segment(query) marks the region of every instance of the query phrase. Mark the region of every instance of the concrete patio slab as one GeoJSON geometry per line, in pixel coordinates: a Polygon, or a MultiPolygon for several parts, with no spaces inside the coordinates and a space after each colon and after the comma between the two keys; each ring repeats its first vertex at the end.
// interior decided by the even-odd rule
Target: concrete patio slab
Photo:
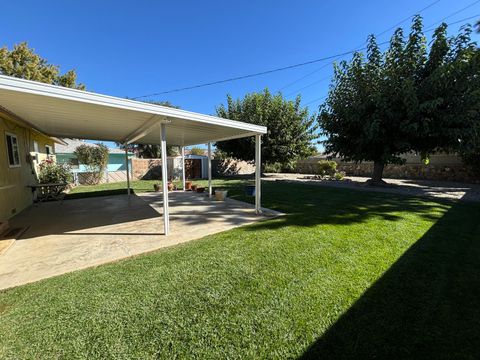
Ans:
{"type": "Polygon", "coordinates": [[[77,270],[106,263],[150,251],[178,244],[275,216],[281,214],[264,208],[263,215],[256,215],[253,205],[230,199],[224,202],[211,201],[206,195],[189,192],[171,192],[170,197],[170,213],[171,233],[167,236],[163,236],[162,207],[162,193],[147,193],[133,196],[121,195],[89,198],[46,203],[33,206],[11,219],[11,226],[19,227],[28,225],[28,230],[0,258],[0,290],[77,270]]]}

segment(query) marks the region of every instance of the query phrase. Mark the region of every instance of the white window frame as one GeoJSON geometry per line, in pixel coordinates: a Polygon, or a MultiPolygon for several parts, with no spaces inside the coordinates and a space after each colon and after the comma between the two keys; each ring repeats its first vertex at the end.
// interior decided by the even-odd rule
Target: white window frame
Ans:
{"type": "Polygon", "coordinates": [[[33,143],[34,147],[34,151],[35,153],[39,153],[39,145],[37,141],[35,139],[33,143]]]}
{"type": "Polygon", "coordinates": [[[5,140],[7,155],[7,159],[9,167],[10,168],[16,168],[21,167],[21,160],[19,144],[17,135],[13,133],[7,132],[5,132],[5,140]],[[18,164],[11,164],[10,162],[9,151],[10,153],[7,137],[15,138],[15,142],[16,150],[13,144],[12,142],[12,146],[13,158],[15,162],[15,149],[16,151],[18,156],[18,164]]]}

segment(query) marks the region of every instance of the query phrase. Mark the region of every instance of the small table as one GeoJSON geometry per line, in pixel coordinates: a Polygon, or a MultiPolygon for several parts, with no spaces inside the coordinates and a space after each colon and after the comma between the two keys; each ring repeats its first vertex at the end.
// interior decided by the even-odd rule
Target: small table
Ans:
{"type": "Polygon", "coordinates": [[[32,191],[32,195],[37,192],[36,202],[41,202],[45,201],[52,200],[62,201],[66,194],[63,192],[68,184],[66,183],[47,183],[43,184],[28,185],[32,191]]]}

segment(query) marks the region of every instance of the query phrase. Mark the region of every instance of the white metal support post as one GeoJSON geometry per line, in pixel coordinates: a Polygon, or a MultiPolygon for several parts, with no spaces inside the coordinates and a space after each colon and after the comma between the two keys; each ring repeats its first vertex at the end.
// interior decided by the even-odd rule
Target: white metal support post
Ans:
{"type": "Polygon", "coordinates": [[[212,174],[211,155],[211,144],[212,143],[208,142],[208,160],[207,165],[208,163],[208,192],[210,199],[212,196],[212,174]]]}
{"type": "Polygon", "coordinates": [[[163,212],[164,230],[164,234],[167,235],[169,234],[169,214],[168,191],[168,182],[167,163],[167,159],[166,136],[166,126],[162,123],[160,127],[160,134],[161,152],[162,174],[162,181],[163,203],[163,212]]]}
{"type": "Polygon", "coordinates": [[[182,167],[181,165],[182,171],[182,188],[184,192],[185,190],[186,179],[185,168],[185,148],[183,145],[181,148],[182,167]]]}
{"type": "Polygon", "coordinates": [[[255,137],[255,210],[258,215],[261,211],[261,156],[261,135],[257,134],[255,137]]]}
{"type": "Polygon", "coordinates": [[[127,185],[127,193],[130,197],[131,190],[130,189],[130,171],[129,167],[128,150],[128,144],[126,143],[124,144],[125,148],[125,161],[126,167],[127,185]]]}

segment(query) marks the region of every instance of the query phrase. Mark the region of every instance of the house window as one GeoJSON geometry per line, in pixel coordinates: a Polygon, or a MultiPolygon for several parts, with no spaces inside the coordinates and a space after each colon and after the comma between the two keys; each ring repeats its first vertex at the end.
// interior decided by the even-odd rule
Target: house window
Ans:
{"type": "Polygon", "coordinates": [[[8,133],[6,133],[6,138],[7,154],[9,165],[9,167],[19,167],[20,165],[20,157],[19,153],[18,140],[16,135],[8,133]]]}
{"type": "Polygon", "coordinates": [[[53,155],[53,147],[49,145],[45,145],[46,152],[47,156],[53,155]]]}
{"type": "Polygon", "coordinates": [[[34,147],[34,151],[35,153],[39,153],[39,145],[37,141],[34,141],[33,143],[34,147]]]}

